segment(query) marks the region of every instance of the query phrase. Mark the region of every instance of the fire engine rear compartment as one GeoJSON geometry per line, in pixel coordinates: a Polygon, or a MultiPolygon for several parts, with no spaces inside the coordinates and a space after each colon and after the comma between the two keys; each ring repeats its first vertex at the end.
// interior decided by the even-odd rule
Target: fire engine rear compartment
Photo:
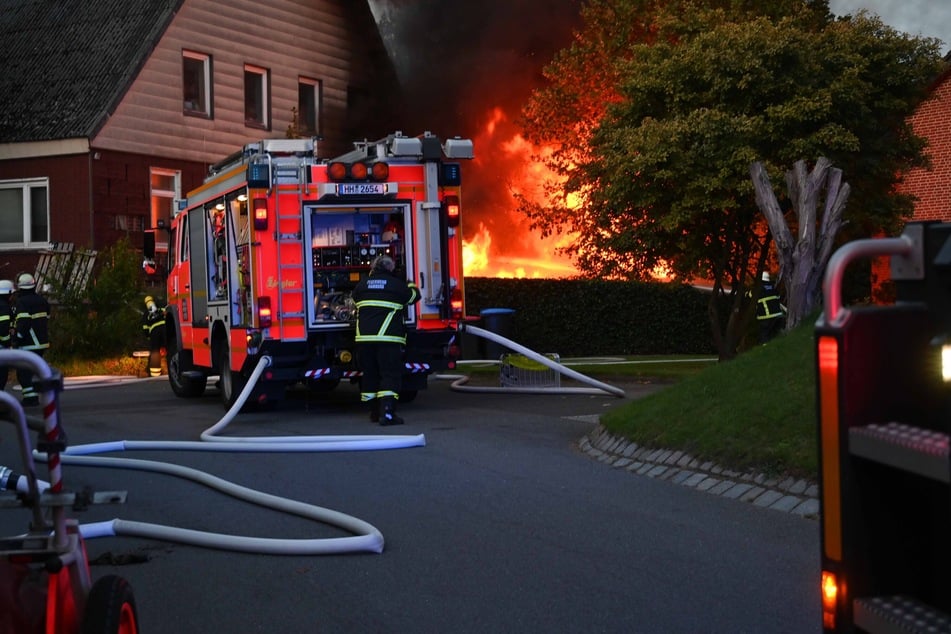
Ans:
{"type": "Polygon", "coordinates": [[[422,299],[402,313],[407,327],[406,369],[401,397],[408,401],[426,386],[428,374],[451,368],[458,354],[456,321],[464,315],[461,234],[458,228],[460,175],[457,163],[444,163],[441,158],[471,158],[471,142],[457,139],[442,144],[430,134],[412,140],[398,133],[375,143],[358,142],[356,151],[328,162],[318,158],[311,140],[269,140],[247,146],[242,152],[213,167],[205,185],[190,193],[181,213],[174,217],[168,297],[169,351],[177,372],[172,387],[178,396],[196,396],[204,390],[203,376],[219,373],[222,396],[228,406],[265,355],[269,358],[268,370],[262,373],[252,401],[281,400],[283,389],[300,381],[325,390],[343,379],[359,380],[355,345],[356,311],[351,295],[358,282],[368,277],[374,257],[386,254],[396,260],[397,272],[418,285],[422,299]],[[345,164],[366,168],[363,175],[335,169],[345,164]]]}

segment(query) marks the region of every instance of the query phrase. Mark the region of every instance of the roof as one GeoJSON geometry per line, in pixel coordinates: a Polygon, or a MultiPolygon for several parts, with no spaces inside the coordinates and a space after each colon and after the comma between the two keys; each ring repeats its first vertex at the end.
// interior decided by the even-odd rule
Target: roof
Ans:
{"type": "Polygon", "coordinates": [[[3,0],[3,9],[0,13],[0,57],[3,61],[3,71],[0,75],[0,143],[6,143],[94,137],[117,105],[184,0],[3,0]]]}

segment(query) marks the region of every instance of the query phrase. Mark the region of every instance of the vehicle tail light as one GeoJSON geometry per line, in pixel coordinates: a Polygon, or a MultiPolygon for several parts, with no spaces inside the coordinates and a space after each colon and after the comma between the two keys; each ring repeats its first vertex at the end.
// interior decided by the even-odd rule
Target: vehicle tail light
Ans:
{"type": "Polygon", "coordinates": [[[450,310],[452,319],[463,319],[463,297],[461,289],[457,287],[452,290],[450,297],[450,310]]]}
{"type": "Polygon", "coordinates": [[[838,601],[838,582],[835,574],[827,571],[822,571],[821,582],[822,615],[823,621],[823,627],[826,629],[835,629],[836,617],[836,608],[838,601]]]}
{"type": "Polygon", "coordinates": [[[254,219],[253,221],[255,231],[263,231],[267,230],[268,224],[268,219],[267,198],[255,198],[253,202],[254,219]]]}
{"type": "Polygon", "coordinates": [[[263,329],[271,327],[272,321],[271,300],[269,296],[262,296],[257,298],[259,327],[263,329]]]}
{"type": "Polygon", "coordinates": [[[458,226],[460,219],[460,205],[458,196],[453,195],[445,197],[442,204],[449,228],[458,226]]]}

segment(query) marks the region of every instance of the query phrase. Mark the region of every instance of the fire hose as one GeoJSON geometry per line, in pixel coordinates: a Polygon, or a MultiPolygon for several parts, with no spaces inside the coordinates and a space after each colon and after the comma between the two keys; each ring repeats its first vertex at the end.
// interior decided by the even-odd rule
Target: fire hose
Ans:
{"type": "Polygon", "coordinates": [[[624,399],[625,393],[623,389],[602,382],[582,374],[501,335],[472,325],[460,324],[460,331],[468,332],[505,346],[563,375],[592,386],[591,388],[577,387],[478,387],[466,385],[470,377],[464,375],[439,375],[439,378],[454,380],[451,386],[452,390],[485,393],[513,393],[532,394],[549,393],[572,394],[598,394],[607,393],[624,399]]]}

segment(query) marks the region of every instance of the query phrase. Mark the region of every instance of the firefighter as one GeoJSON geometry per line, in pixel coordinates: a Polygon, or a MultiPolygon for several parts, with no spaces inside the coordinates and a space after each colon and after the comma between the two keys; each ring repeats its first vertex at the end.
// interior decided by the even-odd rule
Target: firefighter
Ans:
{"type": "MultiPolygon", "coordinates": [[[[12,346],[12,333],[14,314],[13,307],[11,303],[12,295],[14,291],[14,285],[12,281],[8,280],[0,280],[0,350],[10,349],[12,346]]],[[[0,391],[4,390],[8,379],[9,367],[5,365],[0,364],[0,391]]]]}
{"type": "MultiPolygon", "coordinates": [[[[48,301],[41,295],[36,292],[36,282],[32,274],[24,272],[18,275],[16,285],[16,297],[14,311],[14,324],[13,345],[18,349],[32,352],[42,357],[49,348],[48,324],[50,309],[48,301]]],[[[22,390],[22,402],[25,407],[39,405],[39,396],[33,385],[33,371],[18,366],[16,373],[22,390]]]]}
{"type": "Polygon", "coordinates": [[[785,308],[780,301],[780,297],[772,282],[769,272],[763,272],[761,279],[760,294],[756,309],[756,315],[759,326],[759,340],[761,344],[765,344],[780,332],[785,314],[785,308]]]}
{"type": "Polygon", "coordinates": [[[358,284],[352,293],[357,309],[356,341],[358,348],[358,360],[362,372],[361,387],[361,401],[370,403],[370,420],[385,425],[398,425],[405,421],[395,413],[402,376],[404,347],[407,339],[403,315],[404,308],[419,301],[420,295],[416,285],[394,275],[395,260],[387,255],[380,255],[373,260],[369,276],[358,284]]]}
{"type": "Polygon", "coordinates": [[[162,376],[162,350],[165,340],[165,323],[163,311],[159,310],[152,296],[146,296],[144,300],[145,308],[143,316],[143,332],[149,343],[148,371],[151,377],[162,376]]]}

